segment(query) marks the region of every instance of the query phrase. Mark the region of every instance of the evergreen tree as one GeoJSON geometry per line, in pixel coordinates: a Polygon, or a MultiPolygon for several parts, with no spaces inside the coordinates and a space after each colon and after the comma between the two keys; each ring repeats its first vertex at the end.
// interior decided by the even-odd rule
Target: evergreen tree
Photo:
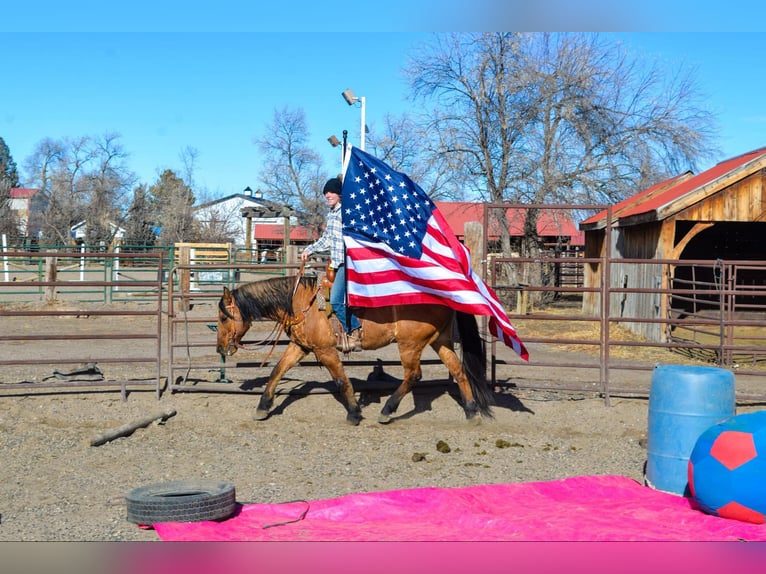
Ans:
{"type": "Polygon", "coordinates": [[[20,236],[21,232],[18,220],[11,208],[10,190],[19,186],[17,167],[3,138],[0,136],[0,234],[4,234],[10,237],[20,236]]]}
{"type": "Polygon", "coordinates": [[[155,220],[148,191],[146,185],[143,184],[134,189],[132,202],[128,210],[125,225],[126,233],[124,243],[128,246],[153,246],[155,241],[155,220]]]}
{"type": "Polygon", "coordinates": [[[157,223],[160,228],[159,241],[160,245],[171,245],[178,242],[194,241],[195,237],[195,226],[192,207],[195,201],[194,194],[189,186],[171,170],[167,169],[160,176],[159,180],[149,190],[151,205],[157,223]]]}

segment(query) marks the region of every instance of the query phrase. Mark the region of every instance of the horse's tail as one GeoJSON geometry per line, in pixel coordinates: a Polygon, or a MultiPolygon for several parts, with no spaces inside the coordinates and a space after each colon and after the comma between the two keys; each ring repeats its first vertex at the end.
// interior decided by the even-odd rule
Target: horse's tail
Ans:
{"type": "Polygon", "coordinates": [[[486,377],[487,362],[484,342],[480,335],[476,318],[474,315],[461,312],[456,312],[457,327],[462,349],[462,362],[477,405],[483,416],[492,417],[491,406],[494,402],[493,394],[486,377]]]}

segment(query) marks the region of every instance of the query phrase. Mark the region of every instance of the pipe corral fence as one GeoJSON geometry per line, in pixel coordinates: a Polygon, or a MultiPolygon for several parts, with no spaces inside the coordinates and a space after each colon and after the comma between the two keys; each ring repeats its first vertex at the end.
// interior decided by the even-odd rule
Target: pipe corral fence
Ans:
{"type": "MultiPolygon", "coordinates": [[[[275,341],[272,322],[255,323],[243,343],[253,349],[225,361],[215,352],[217,305],[223,289],[269,276],[296,274],[298,264],[250,263],[248,257],[225,256],[174,263],[161,253],[94,253],[53,251],[49,252],[5,252],[0,284],[0,393],[24,394],[45,390],[119,388],[125,400],[129,390],[151,390],[156,393],[189,391],[259,393],[287,341],[284,335],[275,341]]],[[[561,250],[530,258],[497,256],[483,252],[479,261],[531,355],[525,363],[508,348],[489,338],[485,319],[480,321],[487,344],[488,377],[497,392],[537,391],[591,394],[602,397],[608,407],[613,395],[648,397],[653,367],[662,363],[715,365],[736,372],[738,400],[766,401],[766,287],[752,280],[754,270],[766,268],[766,261],[618,260],[604,256],[588,258],[580,252],[561,250]],[[648,274],[658,279],[653,288],[639,287],[624,278],[648,274]],[[584,284],[587,267],[599,269],[597,285],[584,284]]],[[[351,377],[358,391],[393,389],[398,383],[393,376],[381,376],[383,367],[399,365],[395,344],[383,356],[372,351],[352,354],[344,362],[347,369],[370,374],[351,377]]],[[[282,382],[279,393],[335,392],[327,372],[308,356],[296,368],[314,368],[282,382]]],[[[424,384],[452,384],[447,371],[429,348],[424,355],[424,384]]],[[[325,264],[316,261],[305,272],[320,274],[325,264]]]]}
{"type": "Polygon", "coordinates": [[[159,399],[161,392],[162,347],[163,253],[130,254],[55,251],[51,252],[4,252],[3,257],[3,274],[0,283],[0,315],[3,327],[0,336],[0,391],[23,392],[27,390],[72,388],[119,387],[124,401],[129,388],[152,387],[159,399]],[[118,277],[119,261],[133,272],[133,278],[118,277]]]}

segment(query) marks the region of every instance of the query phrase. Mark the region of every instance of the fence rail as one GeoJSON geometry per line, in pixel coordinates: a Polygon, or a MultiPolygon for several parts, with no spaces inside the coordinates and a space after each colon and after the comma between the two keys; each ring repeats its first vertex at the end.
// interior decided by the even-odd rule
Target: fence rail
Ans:
{"type": "MultiPolygon", "coordinates": [[[[214,350],[217,301],[223,289],[266,276],[293,274],[298,265],[248,263],[178,264],[168,267],[162,253],[127,253],[61,254],[57,252],[7,252],[15,273],[23,266],[26,272],[0,282],[0,319],[5,328],[0,336],[0,391],[25,392],[30,389],[115,385],[125,394],[129,385],[152,385],[159,396],[163,388],[172,390],[253,391],[253,385],[230,385],[231,373],[246,380],[262,377],[275,361],[268,354],[273,343],[277,355],[287,340],[270,338],[269,323],[252,328],[250,336],[268,344],[240,360],[224,363],[214,350]],[[51,367],[93,364],[120,369],[131,376],[106,373],[103,380],[89,381],[51,376],[51,367]],[[74,268],[51,272],[51,259],[74,268]],[[150,373],[141,380],[133,377],[140,365],[150,373]],[[185,288],[179,276],[188,272],[193,279],[185,288]],[[113,273],[118,257],[120,274],[113,273]]],[[[488,349],[491,382],[498,387],[566,392],[589,392],[602,396],[608,406],[613,395],[649,396],[652,368],[659,363],[709,364],[736,371],[738,399],[766,401],[766,287],[755,280],[766,261],[620,260],[621,269],[643,273],[650,266],[653,273],[676,279],[656,288],[640,288],[606,272],[597,286],[584,286],[582,281],[555,281],[520,284],[501,279],[503,266],[516,265],[521,276],[535,276],[525,267],[598,266],[608,271],[612,262],[604,258],[542,256],[538,258],[492,258],[487,282],[496,290],[531,355],[529,363],[520,360],[510,349],[492,340],[488,349]]],[[[381,363],[364,355],[347,366],[378,367],[381,363]]],[[[445,367],[434,377],[449,381],[445,367]]],[[[300,365],[315,367],[316,361],[305,361],[300,365]]],[[[439,366],[438,358],[424,363],[439,366]]],[[[319,273],[322,263],[308,271],[319,273]]]]}
{"type": "MultiPolygon", "coordinates": [[[[546,265],[555,266],[571,262],[568,258],[541,257],[537,258],[494,258],[490,282],[500,295],[506,294],[506,307],[513,308],[510,291],[516,294],[516,311],[508,314],[524,341],[533,345],[555,349],[555,353],[533,351],[523,371],[538,370],[543,373],[563,367],[588,372],[584,377],[570,376],[567,381],[538,382],[545,377],[519,377],[521,361],[509,356],[497,342],[490,344],[492,382],[528,388],[600,392],[608,403],[612,394],[649,395],[651,376],[644,376],[643,381],[627,375],[631,371],[650,373],[658,362],[671,362],[708,365],[736,371],[738,399],[763,400],[766,394],[766,285],[742,285],[735,280],[738,275],[763,268],[763,261],[711,261],[619,259],[621,269],[646,266],[658,267],[667,278],[675,278],[686,270],[717,269],[722,281],[701,279],[669,281],[669,287],[646,288],[630,287],[623,279],[604,274],[602,284],[596,287],[573,287],[566,285],[503,285],[498,278],[503,264],[519,267],[546,265]]],[[[608,268],[610,261],[604,258],[581,258],[579,262],[608,268]]]]}
{"type": "Polygon", "coordinates": [[[15,260],[42,257],[47,263],[46,277],[41,281],[35,276],[22,276],[22,280],[0,281],[0,315],[4,327],[0,339],[0,391],[16,392],[31,389],[119,387],[124,401],[129,387],[152,385],[159,397],[161,393],[162,283],[162,253],[134,256],[123,254],[81,254],[77,257],[91,264],[98,259],[106,270],[115,258],[139,257],[153,261],[154,276],[130,282],[131,290],[150,296],[142,298],[139,308],[125,305],[93,305],[92,292],[106,293],[124,286],[124,281],[104,280],[104,270],[91,271],[78,280],[57,271],[58,253],[11,252],[6,255],[15,260]],[[33,293],[32,299],[24,296],[28,293],[33,293]],[[44,301],[40,303],[40,294],[44,294],[44,301]],[[97,276],[99,280],[91,279],[91,274],[97,276]]]}

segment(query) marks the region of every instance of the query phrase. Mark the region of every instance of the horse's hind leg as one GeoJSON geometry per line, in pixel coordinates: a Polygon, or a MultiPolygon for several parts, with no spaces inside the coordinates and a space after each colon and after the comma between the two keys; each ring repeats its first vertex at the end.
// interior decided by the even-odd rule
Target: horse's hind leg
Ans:
{"type": "Polygon", "coordinates": [[[307,354],[302,348],[294,343],[290,342],[281,358],[272,371],[257,408],[254,417],[255,420],[264,420],[268,417],[269,411],[272,406],[276,387],[278,383],[287,371],[300,361],[307,354]]]}
{"type": "Polygon", "coordinates": [[[392,416],[398,408],[401,401],[412,389],[413,385],[422,378],[422,371],[420,365],[420,354],[422,351],[415,353],[408,353],[402,352],[400,347],[401,360],[404,370],[404,376],[402,382],[387,400],[378,417],[378,423],[385,424],[391,422],[392,416]]]}
{"type": "Polygon", "coordinates": [[[462,400],[464,411],[467,419],[481,422],[481,417],[475,419],[480,410],[474,398],[473,392],[460,359],[451,346],[444,344],[435,344],[433,347],[441,360],[448,369],[453,378],[457,384],[462,400]]]}
{"type": "Polygon", "coordinates": [[[327,349],[319,349],[315,350],[317,358],[328,370],[339,388],[342,399],[347,411],[347,422],[355,426],[361,422],[362,418],[361,409],[355,397],[353,386],[347,376],[337,351],[334,347],[327,349]]]}

